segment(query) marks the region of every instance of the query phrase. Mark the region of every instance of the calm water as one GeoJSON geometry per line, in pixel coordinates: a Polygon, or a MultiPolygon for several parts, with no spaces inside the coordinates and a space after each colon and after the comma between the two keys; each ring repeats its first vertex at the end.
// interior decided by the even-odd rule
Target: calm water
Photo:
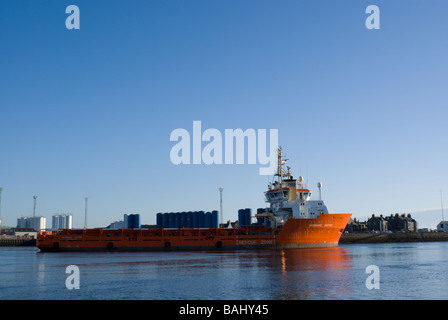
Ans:
{"type": "Polygon", "coordinates": [[[448,299],[448,242],[431,243],[343,245],[337,248],[321,249],[300,249],[279,251],[164,252],[114,253],[40,253],[36,248],[0,248],[0,299],[211,299],[257,299],[276,300],[309,299],[448,299]],[[65,282],[68,276],[65,272],[68,265],[77,265],[80,271],[80,289],[67,290],[65,282]],[[370,265],[377,265],[380,272],[380,289],[366,289],[366,268],[370,265]]]}

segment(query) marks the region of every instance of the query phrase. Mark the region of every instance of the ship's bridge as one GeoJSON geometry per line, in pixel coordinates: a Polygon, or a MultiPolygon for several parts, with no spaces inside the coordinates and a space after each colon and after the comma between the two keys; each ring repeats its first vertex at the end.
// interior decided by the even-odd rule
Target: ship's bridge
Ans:
{"type": "Polygon", "coordinates": [[[280,189],[275,189],[267,191],[265,194],[266,200],[267,202],[284,201],[288,201],[290,195],[290,191],[289,188],[278,188],[280,189]]]}
{"type": "Polygon", "coordinates": [[[269,186],[269,191],[265,192],[266,202],[291,201],[309,201],[312,193],[306,184],[303,183],[303,177],[300,176],[297,181],[291,176],[290,179],[285,179],[280,183],[276,182],[269,186]]]}
{"type": "Polygon", "coordinates": [[[297,200],[300,201],[306,201],[310,200],[312,192],[311,191],[308,187],[303,181],[303,177],[302,176],[298,176],[300,177],[297,180],[297,187],[296,191],[297,195],[297,200]]]}

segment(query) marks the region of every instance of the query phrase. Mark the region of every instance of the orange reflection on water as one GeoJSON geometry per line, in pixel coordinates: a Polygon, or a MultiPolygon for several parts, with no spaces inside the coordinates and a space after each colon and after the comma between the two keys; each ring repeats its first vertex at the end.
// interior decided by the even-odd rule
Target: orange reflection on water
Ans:
{"type": "Polygon", "coordinates": [[[274,299],[313,299],[313,297],[336,299],[349,296],[353,286],[353,276],[351,256],[349,250],[338,247],[333,248],[299,249],[280,250],[274,259],[278,261],[271,266],[278,265],[281,269],[281,276],[279,280],[279,289],[274,299]]]}

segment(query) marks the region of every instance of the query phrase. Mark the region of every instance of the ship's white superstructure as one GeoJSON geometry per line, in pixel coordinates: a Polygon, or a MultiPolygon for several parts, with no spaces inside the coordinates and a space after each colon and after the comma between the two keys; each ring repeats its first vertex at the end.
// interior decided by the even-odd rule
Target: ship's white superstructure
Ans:
{"type": "Polygon", "coordinates": [[[278,167],[277,172],[274,177],[274,181],[268,185],[268,189],[265,193],[266,200],[270,205],[269,209],[265,212],[257,215],[257,217],[264,217],[271,221],[275,226],[280,226],[286,222],[289,218],[302,219],[314,219],[318,217],[322,214],[328,214],[327,208],[320,196],[320,191],[322,184],[318,182],[319,194],[319,200],[311,200],[311,196],[312,192],[304,182],[301,176],[297,179],[294,179],[290,172],[290,168],[284,171],[283,166],[286,162],[282,157],[281,153],[282,149],[278,148],[278,167]]]}

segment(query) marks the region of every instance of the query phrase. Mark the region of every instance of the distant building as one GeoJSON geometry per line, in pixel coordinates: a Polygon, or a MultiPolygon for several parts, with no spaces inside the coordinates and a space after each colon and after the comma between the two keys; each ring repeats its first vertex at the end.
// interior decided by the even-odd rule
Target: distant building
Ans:
{"type": "Polygon", "coordinates": [[[437,226],[437,231],[440,232],[448,232],[448,221],[441,221],[437,226]]]}
{"type": "Polygon", "coordinates": [[[388,222],[389,226],[389,230],[393,232],[407,231],[416,232],[418,229],[416,220],[413,219],[410,214],[407,215],[403,214],[399,215],[397,212],[395,215],[389,215],[391,216],[386,218],[388,222]]]}
{"type": "MultiPolygon", "coordinates": [[[[108,226],[105,228],[116,229],[128,228],[131,229],[139,229],[141,228],[140,221],[140,215],[138,214],[124,214],[123,219],[124,220],[115,221],[113,222],[108,226]]],[[[146,228],[149,225],[145,225],[146,228]]]]}
{"type": "Polygon", "coordinates": [[[44,230],[45,230],[46,226],[46,218],[44,217],[38,216],[36,217],[22,217],[17,219],[17,228],[32,228],[37,231],[44,230]]]}
{"type": "Polygon", "coordinates": [[[26,228],[28,223],[28,227],[29,226],[29,222],[27,217],[22,217],[17,219],[17,228],[26,228]]]}
{"type": "Polygon", "coordinates": [[[120,229],[124,228],[124,221],[115,221],[111,223],[107,228],[112,229],[120,229]]]}
{"type": "Polygon", "coordinates": [[[37,237],[37,233],[38,233],[35,229],[31,228],[21,228],[17,227],[19,228],[12,228],[8,231],[8,235],[9,235],[21,238],[27,238],[36,239],[37,237]]]}
{"type": "Polygon", "coordinates": [[[365,232],[368,230],[367,227],[367,223],[365,222],[361,222],[355,218],[354,219],[350,218],[346,226],[345,231],[346,231],[350,233],[355,232],[365,232]]]}
{"type": "Polygon", "coordinates": [[[123,218],[124,224],[124,228],[140,228],[140,219],[139,214],[124,214],[124,220],[123,218]]]}
{"type": "Polygon", "coordinates": [[[72,229],[72,215],[70,214],[60,214],[58,215],[53,215],[52,218],[52,229],[72,229]]]}
{"type": "Polygon", "coordinates": [[[367,220],[367,229],[370,231],[386,232],[389,230],[388,227],[388,222],[381,214],[379,217],[375,217],[373,214],[372,217],[367,220]]]}
{"type": "Polygon", "coordinates": [[[377,231],[375,232],[416,232],[418,229],[417,221],[412,218],[410,214],[400,214],[402,215],[397,214],[386,217],[382,215],[378,216],[373,215],[365,222],[361,222],[354,220],[350,219],[345,230],[348,232],[377,231]]]}

